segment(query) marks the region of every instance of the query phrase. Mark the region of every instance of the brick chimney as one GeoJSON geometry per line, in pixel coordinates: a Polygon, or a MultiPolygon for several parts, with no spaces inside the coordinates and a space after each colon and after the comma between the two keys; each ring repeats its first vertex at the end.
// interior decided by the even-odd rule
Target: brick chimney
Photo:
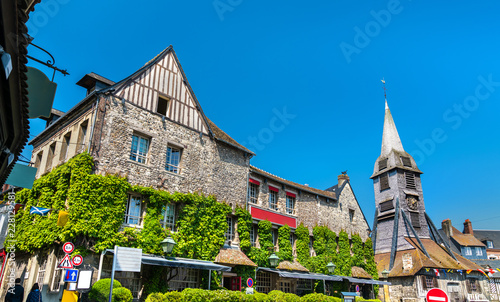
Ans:
{"type": "Polygon", "coordinates": [[[340,188],[344,183],[345,182],[350,180],[350,179],[346,172],[342,172],[342,174],[338,175],[338,187],[340,188]]]}
{"type": "Polygon", "coordinates": [[[464,234],[468,234],[473,235],[473,230],[471,221],[468,219],[466,219],[464,223],[464,228],[463,232],[464,234]]]}
{"type": "Polygon", "coordinates": [[[453,231],[452,224],[450,219],[446,219],[444,220],[443,220],[441,225],[443,230],[445,233],[447,237],[449,237],[453,236],[453,231]]]}

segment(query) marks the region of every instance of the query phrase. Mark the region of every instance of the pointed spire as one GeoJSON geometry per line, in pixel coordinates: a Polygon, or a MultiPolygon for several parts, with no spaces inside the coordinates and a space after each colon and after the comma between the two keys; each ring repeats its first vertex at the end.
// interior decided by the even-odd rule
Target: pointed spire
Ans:
{"type": "Polygon", "coordinates": [[[404,150],[398,133],[388,105],[387,100],[385,100],[385,115],[383,133],[381,153],[381,156],[386,156],[390,154],[391,150],[402,152],[406,152],[404,150]]]}

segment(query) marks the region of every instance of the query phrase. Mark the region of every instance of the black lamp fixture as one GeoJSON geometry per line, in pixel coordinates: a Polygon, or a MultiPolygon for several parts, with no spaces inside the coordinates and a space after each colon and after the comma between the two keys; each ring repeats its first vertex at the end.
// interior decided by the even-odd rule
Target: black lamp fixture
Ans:
{"type": "Polygon", "coordinates": [[[336,266],[333,262],[329,262],[326,266],[328,270],[329,273],[332,274],[334,273],[336,266]]]}
{"type": "Polygon", "coordinates": [[[162,248],[165,253],[169,254],[171,253],[173,249],[176,244],[176,242],[169,236],[163,240],[160,244],[162,248]]]}
{"type": "Polygon", "coordinates": [[[280,258],[273,252],[269,258],[268,257],[271,266],[274,267],[278,266],[280,258]]]}

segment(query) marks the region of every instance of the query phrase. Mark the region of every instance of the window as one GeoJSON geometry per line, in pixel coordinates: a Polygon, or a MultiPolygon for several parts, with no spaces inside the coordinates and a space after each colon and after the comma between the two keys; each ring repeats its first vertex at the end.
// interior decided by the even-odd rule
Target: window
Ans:
{"type": "Polygon", "coordinates": [[[226,219],[228,226],[228,228],[225,235],[227,241],[232,241],[234,238],[234,227],[232,217],[227,217],[226,219]]]}
{"type": "Polygon", "coordinates": [[[494,248],[493,243],[492,241],[487,241],[487,247],[491,249],[494,248]]]}
{"type": "Polygon", "coordinates": [[[349,209],[349,218],[350,222],[354,222],[353,221],[355,214],[355,210],[353,209],[349,209]]]}
{"type": "Polygon", "coordinates": [[[382,191],[390,188],[389,184],[389,180],[388,175],[389,174],[385,173],[380,176],[380,191],[382,191]]]}
{"type": "Polygon", "coordinates": [[[258,200],[259,185],[256,184],[252,182],[250,182],[248,188],[248,200],[250,203],[257,204],[258,200]]]}
{"type": "Polygon", "coordinates": [[[296,199],[295,194],[287,192],[286,195],[286,213],[289,214],[295,214],[295,201],[296,199]]]}
{"type": "Polygon", "coordinates": [[[49,148],[49,152],[47,158],[46,166],[45,171],[47,172],[51,170],[52,166],[52,164],[54,156],[56,143],[54,142],[49,148]]]}
{"type": "Polygon", "coordinates": [[[166,116],[167,111],[168,107],[168,104],[169,100],[160,96],[158,99],[157,112],[158,113],[162,115],[166,116]]]}
{"type": "Polygon", "coordinates": [[[140,163],[146,163],[147,156],[150,142],[147,138],[136,135],[133,135],[130,155],[130,159],[134,161],[136,161],[140,163]]]}
{"type": "Polygon", "coordinates": [[[181,149],[172,146],[168,146],[167,148],[166,161],[166,165],[165,167],[166,171],[179,174],[179,166],[181,155],[181,149]]]}
{"type": "Polygon", "coordinates": [[[272,240],[273,246],[275,246],[276,247],[278,243],[278,233],[277,229],[272,229],[272,240]]]}
{"type": "Polygon", "coordinates": [[[416,189],[415,176],[416,175],[412,172],[405,172],[406,186],[406,188],[411,189],[416,189]]]}
{"type": "Polygon", "coordinates": [[[291,233],[290,236],[290,243],[293,251],[294,248],[295,238],[293,233],[291,233]]]}
{"type": "Polygon", "coordinates": [[[141,288],[141,282],[140,273],[138,272],[134,272],[116,271],[115,274],[115,279],[121,283],[123,287],[127,288],[130,290],[135,301],[138,301],[141,288]]]}
{"type": "Polygon", "coordinates": [[[448,293],[459,293],[460,291],[460,284],[457,282],[448,282],[447,285],[447,289],[448,293]]]}
{"type": "Polygon", "coordinates": [[[470,279],[466,279],[466,283],[468,292],[471,293],[475,292],[476,293],[481,293],[481,290],[477,279],[472,279],[472,278],[470,279]]]}
{"type": "Polygon", "coordinates": [[[68,132],[63,138],[61,149],[60,156],[59,160],[62,161],[66,160],[68,155],[68,151],[71,137],[71,132],[68,132]]]}
{"type": "Polygon", "coordinates": [[[39,253],[38,260],[39,267],[38,269],[37,282],[39,286],[40,291],[42,291],[42,290],[44,283],[45,276],[47,264],[47,256],[44,256],[42,259],[39,253]]]}
{"type": "Polygon", "coordinates": [[[388,160],[386,157],[385,159],[383,159],[378,162],[379,170],[380,171],[387,168],[387,164],[388,160]]]}
{"type": "Polygon", "coordinates": [[[483,254],[482,249],[483,248],[479,247],[474,248],[476,249],[476,256],[482,256],[483,254]]]}
{"type": "Polygon", "coordinates": [[[430,276],[425,276],[425,288],[427,289],[431,289],[437,287],[437,278],[430,276]]]}
{"type": "Polygon", "coordinates": [[[80,151],[82,151],[85,149],[85,145],[87,134],[88,120],[85,120],[80,126],[80,128],[78,140],[79,145],[78,146],[80,151]]]}
{"type": "Polygon", "coordinates": [[[169,204],[165,206],[163,206],[161,213],[162,216],[161,225],[163,228],[167,228],[171,230],[171,231],[175,231],[175,204],[169,204]]]}
{"type": "Polygon", "coordinates": [[[35,164],[34,162],[34,167],[38,169],[40,167],[43,155],[43,152],[41,151],[36,155],[35,164]]]}
{"type": "Polygon", "coordinates": [[[420,228],[421,226],[420,222],[419,213],[415,212],[410,212],[410,217],[412,225],[415,228],[420,228]]]}
{"type": "Polygon", "coordinates": [[[63,273],[64,269],[58,268],[59,261],[61,261],[65,255],[65,253],[61,250],[63,249],[59,249],[56,255],[56,258],[54,262],[54,270],[51,282],[50,289],[52,291],[59,291],[60,289],[61,282],[63,282],[63,273]]]}
{"type": "Polygon", "coordinates": [[[257,232],[255,227],[256,226],[252,224],[251,228],[250,229],[250,238],[251,244],[254,248],[256,246],[257,236],[257,232]]]}
{"type": "Polygon", "coordinates": [[[271,291],[271,274],[267,272],[259,271],[257,273],[256,291],[259,292],[267,294],[271,291]]]}
{"type": "Polygon", "coordinates": [[[131,225],[140,225],[142,221],[142,210],[141,212],[142,201],[141,197],[136,196],[132,195],[129,195],[125,217],[125,223],[131,225]]]}
{"type": "Polygon", "coordinates": [[[380,212],[383,212],[388,211],[394,209],[394,206],[392,198],[391,200],[385,201],[381,203],[380,204],[380,212]]]}
{"type": "Polygon", "coordinates": [[[280,281],[279,284],[279,290],[285,293],[291,293],[291,282],[289,281],[280,281]]]}
{"type": "Polygon", "coordinates": [[[167,280],[171,280],[168,282],[169,290],[176,291],[181,291],[186,288],[199,288],[199,278],[198,269],[186,268],[182,268],[178,267],[173,269],[169,270],[169,275],[167,280]]]}
{"type": "Polygon", "coordinates": [[[298,279],[297,281],[296,288],[297,294],[301,296],[313,290],[312,280],[308,279],[298,279]]]}
{"type": "Polygon", "coordinates": [[[466,256],[468,256],[472,255],[472,251],[470,247],[464,247],[464,252],[466,256]]]}
{"type": "Polygon", "coordinates": [[[312,257],[313,255],[313,238],[314,237],[310,236],[309,245],[310,256],[312,257]]]}
{"type": "Polygon", "coordinates": [[[277,204],[278,200],[278,192],[279,190],[275,188],[270,186],[269,189],[269,208],[274,210],[278,210],[277,204]]]}
{"type": "Polygon", "coordinates": [[[404,166],[408,167],[412,167],[411,161],[409,157],[407,157],[401,156],[401,159],[404,166]]]}

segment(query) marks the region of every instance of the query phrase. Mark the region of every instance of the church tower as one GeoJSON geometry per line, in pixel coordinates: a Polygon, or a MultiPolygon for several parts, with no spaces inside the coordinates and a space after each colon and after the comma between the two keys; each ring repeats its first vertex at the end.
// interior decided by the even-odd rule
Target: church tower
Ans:
{"type": "Polygon", "coordinates": [[[405,151],[401,142],[397,129],[386,100],[385,105],[385,115],[383,131],[381,154],[375,162],[374,171],[371,177],[374,186],[376,210],[374,236],[375,254],[391,252],[391,249],[400,251],[414,248],[404,237],[411,237],[430,238],[429,230],[425,213],[425,208],[421,182],[421,172],[412,156],[405,151]]]}

